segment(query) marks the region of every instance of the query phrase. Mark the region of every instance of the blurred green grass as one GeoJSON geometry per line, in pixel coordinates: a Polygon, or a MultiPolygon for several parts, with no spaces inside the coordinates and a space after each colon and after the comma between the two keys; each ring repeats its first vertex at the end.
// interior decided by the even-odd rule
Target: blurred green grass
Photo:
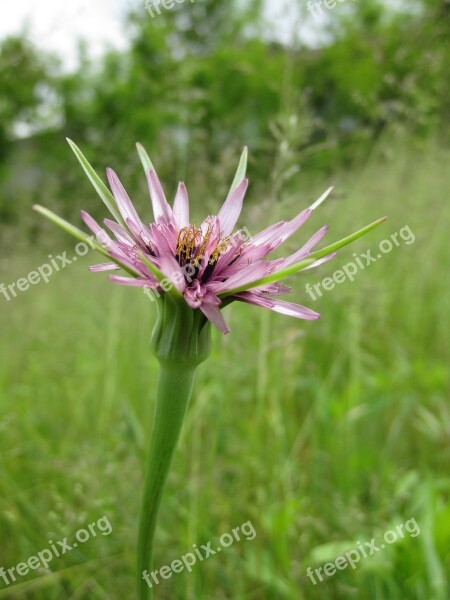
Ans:
{"type": "MultiPolygon", "coordinates": [[[[388,223],[320,269],[293,278],[294,298],[322,313],[322,319],[308,324],[237,303],[226,310],[232,333],[226,337],[215,333],[213,356],[199,371],[196,389],[165,496],[157,537],[156,568],[188,552],[193,543],[204,544],[250,519],[257,533],[255,540],[234,544],[225,552],[195,566],[192,573],[176,575],[157,588],[157,598],[186,600],[359,599],[446,600],[450,594],[447,575],[450,571],[449,380],[448,210],[446,196],[450,179],[444,168],[449,153],[428,147],[422,152],[394,151],[374,158],[362,172],[347,172],[336,178],[337,197],[321,208],[310,227],[331,223],[330,241],[386,213],[388,223]],[[352,548],[413,517],[422,529],[419,537],[405,539],[314,587],[306,576],[306,569],[337,558],[343,541],[352,548]],[[369,248],[376,254],[378,243],[407,225],[415,234],[415,243],[399,247],[314,303],[307,295],[304,285],[317,283],[369,248]]],[[[153,411],[156,365],[148,346],[155,310],[142,293],[110,284],[104,277],[86,272],[95,259],[89,255],[8,303],[0,296],[1,345],[0,396],[0,565],[8,568],[36,554],[51,539],[61,539],[106,514],[114,528],[110,536],[96,538],[51,563],[52,576],[37,572],[7,589],[0,580],[0,598],[39,600],[133,598],[135,531],[144,460],[153,411]]],[[[241,222],[254,232],[276,218],[293,215],[298,207],[296,197],[269,209],[246,208],[241,222]]],[[[45,262],[46,254],[38,247],[26,256],[2,262],[1,281],[8,284],[45,262]]],[[[306,235],[300,232],[289,244],[293,249],[306,235]]],[[[71,240],[64,239],[65,247],[73,253],[71,240]]],[[[322,191],[314,180],[310,192],[322,191]]]]}

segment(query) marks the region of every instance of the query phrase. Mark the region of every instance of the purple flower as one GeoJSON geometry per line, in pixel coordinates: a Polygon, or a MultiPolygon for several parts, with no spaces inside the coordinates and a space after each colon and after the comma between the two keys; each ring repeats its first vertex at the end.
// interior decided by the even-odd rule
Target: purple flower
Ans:
{"type": "MultiPolygon", "coordinates": [[[[332,187],[310,207],[302,211],[290,221],[281,221],[253,236],[242,230],[235,230],[248,185],[245,175],[247,159],[247,148],[243,152],[233,184],[226,199],[217,215],[209,216],[198,226],[190,222],[188,193],[184,183],[180,182],[172,207],[168,202],[154,167],[142,146],[138,144],[138,151],[146,173],[155,222],[147,224],[141,220],[119,178],[112,169],[107,169],[107,177],[112,193],[103,184],[78,148],[69,140],[72,148],[97,191],[116,220],[105,219],[104,224],[110,235],[87,212],[81,211],[82,219],[94,234],[101,246],[96,248],[112,261],[90,267],[91,271],[125,270],[129,276],[111,274],[110,278],[113,282],[133,286],[142,286],[158,296],[169,293],[181,296],[192,309],[199,309],[218,329],[227,334],[229,330],[220,309],[233,301],[247,302],[286,315],[302,319],[317,319],[321,315],[308,308],[278,298],[288,293],[292,290],[278,281],[302,269],[315,267],[333,258],[337,249],[355,239],[384,220],[379,220],[353,236],[317,252],[312,250],[328,231],[327,226],[321,228],[295,253],[285,258],[270,260],[270,254],[295,233],[309,218],[315,209],[331,192],[332,187]]],[[[36,208],[81,239],[82,233],[40,206],[36,208]]]]}

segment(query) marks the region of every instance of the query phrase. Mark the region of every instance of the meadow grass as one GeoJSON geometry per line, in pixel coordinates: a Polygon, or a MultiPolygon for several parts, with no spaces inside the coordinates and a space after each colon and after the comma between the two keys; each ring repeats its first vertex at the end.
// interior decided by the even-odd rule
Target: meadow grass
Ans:
{"type": "MultiPolygon", "coordinates": [[[[225,310],[233,333],[225,337],[215,332],[213,356],[199,370],[195,392],[165,494],[156,543],[156,568],[171,562],[198,545],[217,541],[219,536],[250,519],[256,531],[256,539],[240,542],[158,586],[156,598],[184,600],[374,599],[446,600],[450,594],[450,510],[449,441],[450,437],[449,380],[449,303],[448,288],[450,214],[446,205],[449,176],[445,169],[448,153],[427,148],[422,151],[376,155],[364,170],[337,176],[337,198],[322,207],[307,231],[330,222],[329,242],[386,213],[390,221],[324,266],[293,278],[294,299],[322,313],[319,322],[297,321],[238,303],[225,310]],[[315,586],[306,578],[306,569],[334,560],[340,554],[412,518],[416,518],[421,535],[406,538],[315,586]],[[401,245],[314,302],[305,292],[305,283],[313,285],[370,248],[376,256],[379,243],[407,225],[414,234],[415,243],[401,245]]],[[[48,540],[59,540],[107,514],[113,529],[108,537],[99,536],[51,563],[51,575],[37,570],[8,588],[0,578],[0,599],[61,600],[133,599],[135,538],[145,455],[152,418],[157,368],[148,348],[155,308],[140,291],[112,285],[104,277],[86,272],[94,257],[87,256],[10,302],[0,297],[1,356],[0,371],[0,566],[10,568],[48,546],[48,540]]],[[[0,280],[8,284],[45,262],[47,255],[38,249],[21,258],[4,259],[0,280]]],[[[267,214],[249,207],[241,220],[254,232],[268,224],[267,214]]],[[[290,217],[298,207],[294,198],[271,209],[272,217],[290,217]]],[[[51,251],[74,250],[70,239],[51,251]]],[[[299,233],[288,245],[293,249],[306,234],[299,233]]],[[[312,191],[322,192],[313,182],[312,191]]]]}

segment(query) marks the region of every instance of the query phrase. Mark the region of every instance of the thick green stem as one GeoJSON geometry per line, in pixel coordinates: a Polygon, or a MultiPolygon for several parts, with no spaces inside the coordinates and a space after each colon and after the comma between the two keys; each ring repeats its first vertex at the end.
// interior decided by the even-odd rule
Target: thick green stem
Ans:
{"type": "Polygon", "coordinates": [[[160,503],[189,402],[191,396],[196,369],[209,355],[211,343],[210,324],[199,310],[192,310],[182,299],[165,294],[159,301],[159,316],[153,333],[151,345],[160,365],[157,389],[156,407],[145,479],[139,526],[138,545],[138,600],[148,600],[153,597],[152,586],[157,584],[151,576],[153,565],[153,546],[160,503]]]}
{"type": "MultiPolygon", "coordinates": [[[[180,434],[184,418],[191,394],[197,365],[183,365],[168,363],[161,363],[158,382],[156,408],[149,456],[148,461],[140,519],[138,545],[138,596],[139,600],[147,600],[152,597],[152,591],[149,585],[143,578],[143,571],[152,571],[153,544],[158,512],[166,480],[169,472],[172,459],[180,434]]],[[[151,577],[147,577],[153,586],[155,583],[151,577]]]]}

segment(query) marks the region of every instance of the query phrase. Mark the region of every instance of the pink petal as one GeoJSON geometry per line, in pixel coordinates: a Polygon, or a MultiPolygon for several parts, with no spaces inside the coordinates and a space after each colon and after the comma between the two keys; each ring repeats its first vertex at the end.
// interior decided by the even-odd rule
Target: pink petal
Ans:
{"type": "Polygon", "coordinates": [[[233,236],[232,236],[230,240],[230,246],[224,253],[220,255],[218,260],[215,266],[214,270],[215,276],[227,269],[231,262],[232,262],[238,257],[240,252],[244,245],[244,241],[233,236]]]}
{"type": "MultiPolygon", "coordinates": [[[[142,227],[138,227],[131,219],[126,219],[126,223],[130,230],[133,235],[138,242],[142,242],[146,245],[151,247],[154,245],[152,239],[151,233],[149,229],[142,224],[141,223],[142,227]]],[[[135,245],[135,242],[132,244],[135,245]]]]}
{"type": "Polygon", "coordinates": [[[234,297],[238,300],[272,310],[281,314],[307,320],[314,320],[320,318],[319,314],[306,307],[289,302],[264,297],[252,292],[241,292],[234,297]]]}
{"type": "Polygon", "coordinates": [[[137,276],[142,276],[146,277],[148,276],[146,267],[139,260],[134,257],[127,255],[120,251],[110,250],[109,249],[109,253],[112,258],[117,260],[124,265],[129,269],[137,276]]]}
{"type": "Polygon", "coordinates": [[[288,294],[292,292],[292,288],[288,286],[278,283],[274,283],[270,284],[267,284],[264,286],[252,289],[251,292],[258,294],[261,292],[263,292],[272,296],[277,296],[284,295],[288,294]]]}
{"type": "Polygon", "coordinates": [[[251,242],[253,246],[258,246],[262,244],[270,243],[276,237],[275,234],[279,234],[281,228],[286,225],[286,221],[282,221],[277,223],[276,223],[263,230],[251,238],[251,242]]]}
{"type": "Polygon", "coordinates": [[[307,242],[301,249],[305,254],[309,253],[316,244],[325,236],[329,229],[329,226],[326,225],[319,229],[307,242]]]}
{"type": "Polygon", "coordinates": [[[226,270],[226,275],[230,277],[251,264],[256,263],[267,256],[271,249],[270,245],[255,246],[257,247],[249,246],[245,246],[237,259],[233,261],[230,265],[215,271],[216,276],[217,274],[222,273],[226,270]]]}
{"type": "Polygon", "coordinates": [[[200,279],[208,265],[211,254],[219,243],[221,234],[219,221],[218,217],[212,216],[204,220],[200,228],[204,237],[206,236],[208,231],[210,232],[203,253],[203,257],[200,264],[198,272],[198,276],[200,279]]]}
{"type": "Polygon", "coordinates": [[[170,207],[165,196],[161,183],[155,171],[151,170],[147,172],[147,178],[154,216],[155,222],[161,220],[167,223],[170,222],[173,217],[172,209],[170,207]]]}
{"type": "MultiPolygon", "coordinates": [[[[308,220],[312,213],[312,209],[305,209],[290,221],[288,222],[279,230],[278,235],[274,234],[271,241],[272,249],[276,248],[283,243],[288,239],[308,220]]],[[[267,243],[271,243],[268,240],[267,243]]]]}
{"type": "Polygon", "coordinates": [[[118,224],[114,221],[108,219],[104,219],[104,223],[114,234],[118,240],[126,244],[131,244],[132,246],[136,243],[126,230],[125,228],[118,224]]]}
{"type": "Polygon", "coordinates": [[[135,287],[148,287],[155,288],[156,284],[155,280],[144,278],[133,278],[125,277],[114,275],[110,275],[109,279],[113,282],[124,285],[135,287]]]}
{"type": "MultiPolygon", "coordinates": [[[[208,285],[209,290],[214,293],[221,293],[243,285],[249,285],[251,288],[251,283],[256,281],[265,275],[270,267],[269,263],[261,261],[260,263],[250,265],[246,268],[242,268],[239,272],[233,275],[225,281],[219,282],[214,281],[214,278],[208,285]]],[[[226,269],[221,275],[221,277],[225,277],[228,275],[226,269]]]]}
{"type": "Polygon", "coordinates": [[[243,179],[241,183],[231,192],[225,201],[218,215],[221,231],[221,236],[225,237],[231,234],[235,226],[241,212],[243,204],[243,200],[248,186],[248,179],[243,179]]]}
{"type": "Polygon", "coordinates": [[[320,314],[306,307],[289,302],[281,300],[273,300],[274,304],[271,310],[287,316],[291,316],[297,318],[309,320],[315,320],[320,318],[320,314]]]}
{"type": "Polygon", "coordinates": [[[185,184],[182,182],[180,182],[178,188],[173,207],[173,214],[176,222],[179,228],[181,229],[189,225],[189,203],[187,190],[185,184]]]}
{"type": "Polygon", "coordinates": [[[329,228],[328,226],[324,226],[315,233],[308,241],[305,245],[293,254],[285,259],[282,266],[284,268],[294,264],[300,261],[304,258],[307,257],[311,250],[324,236],[327,232],[329,228]]]}
{"type": "Polygon", "coordinates": [[[306,270],[310,269],[315,268],[327,262],[335,257],[337,253],[335,252],[334,252],[316,261],[304,269],[302,270],[306,270]]]}
{"type": "Polygon", "coordinates": [[[116,264],[114,263],[100,263],[102,264],[93,265],[89,267],[89,271],[94,272],[100,272],[112,270],[117,270],[121,268],[116,264]]]}
{"type": "Polygon", "coordinates": [[[171,236],[169,231],[164,229],[164,224],[157,225],[150,225],[150,233],[157,249],[160,255],[165,254],[175,254],[176,241],[173,236],[171,236]]]}
{"type": "Polygon", "coordinates": [[[86,212],[82,210],[80,213],[82,218],[85,223],[94,234],[96,238],[97,242],[103,245],[109,250],[114,250],[118,251],[117,245],[108,235],[102,227],[86,212]]]}
{"type": "Polygon", "coordinates": [[[177,261],[173,256],[169,254],[164,255],[160,256],[160,270],[166,278],[170,280],[180,293],[183,293],[186,287],[186,284],[182,268],[177,261]]]}
{"type": "Polygon", "coordinates": [[[125,189],[116,174],[112,169],[108,168],[107,171],[107,177],[118,207],[121,214],[124,220],[131,219],[139,228],[144,227],[125,189]]]}
{"type": "Polygon", "coordinates": [[[226,334],[229,333],[229,329],[224,319],[221,311],[217,304],[205,302],[203,302],[200,309],[207,318],[210,321],[221,331],[226,334]]]}

